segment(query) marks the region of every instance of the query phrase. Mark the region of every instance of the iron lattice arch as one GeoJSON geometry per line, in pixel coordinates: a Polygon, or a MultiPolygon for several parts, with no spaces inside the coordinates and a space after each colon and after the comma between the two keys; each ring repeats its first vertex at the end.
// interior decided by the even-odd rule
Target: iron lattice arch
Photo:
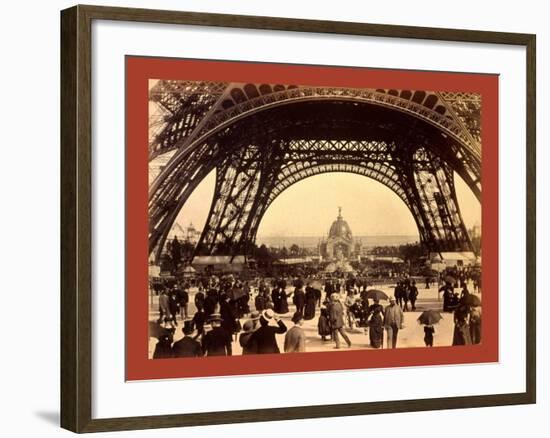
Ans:
{"type": "Polygon", "coordinates": [[[251,243],[255,241],[261,219],[273,201],[286,189],[305,178],[328,172],[348,172],[371,178],[387,186],[405,203],[415,220],[422,244],[432,251],[471,250],[471,243],[459,209],[454,183],[454,173],[459,174],[480,201],[481,193],[480,96],[463,93],[432,93],[423,91],[326,88],[296,86],[160,81],[151,89],[150,98],[158,110],[150,116],[150,160],[165,154],[174,154],[150,186],[149,207],[149,250],[159,257],[169,231],[182,207],[196,187],[212,171],[217,172],[213,201],[196,252],[202,254],[246,254],[251,243]]]}

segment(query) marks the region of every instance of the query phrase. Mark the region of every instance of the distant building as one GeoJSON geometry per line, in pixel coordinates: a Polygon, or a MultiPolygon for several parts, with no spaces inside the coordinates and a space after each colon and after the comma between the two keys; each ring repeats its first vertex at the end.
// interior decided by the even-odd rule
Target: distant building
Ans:
{"type": "Polygon", "coordinates": [[[186,229],[186,234],[185,241],[194,244],[198,243],[199,240],[201,235],[201,232],[196,229],[191,222],[190,224],[186,229]]]}
{"type": "Polygon", "coordinates": [[[168,235],[168,240],[170,241],[177,237],[180,242],[187,242],[193,244],[197,244],[200,238],[201,232],[196,229],[191,222],[188,227],[185,228],[176,222],[173,226],[168,235]]]}
{"type": "Polygon", "coordinates": [[[429,257],[431,269],[438,271],[442,271],[448,268],[460,268],[470,266],[474,266],[478,261],[478,259],[474,253],[470,251],[464,251],[462,252],[452,252],[430,253],[429,257]]]}
{"type": "Polygon", "coordinates": [[[327,239],[320,242],[319,247],[319,252],[323,259],[330,260],[345,260],[354,258],[361,254],[362,247],[361,242],[355,242],[351,229],[347,222],[343,218],[341,212],[343,208],[339,207],[339,212],[337,217],[330,227],[327,239]]]}

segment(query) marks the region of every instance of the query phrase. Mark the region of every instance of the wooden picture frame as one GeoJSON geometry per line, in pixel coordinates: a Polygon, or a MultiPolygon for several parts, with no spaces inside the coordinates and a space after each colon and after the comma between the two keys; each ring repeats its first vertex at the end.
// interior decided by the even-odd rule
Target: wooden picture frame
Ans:
{"type": "Polygon", "coordinates": [[[61,426],[75,432],[90,432],[297,419],[371,414],[536,403],[536,289],[535,280],[536,258],[535,228],[536,212],[535,102],[536,80],[535,75],[536,35],[509,33],[323,21],[266,17],[87,6],[76,6],[61,12],[61,426]],[[527,168],[526,217],[527,224],[526,269],[526,391],[522,393],[344,404],[169,415],[92,419],[92,290],[91,286],[92,208],[92,158],[91,154],[92,114],[91,73],[92,69],[91,28],[93,20],[105,20],[287,31],[395,38],[405,38],[460,42],[471,42],[522,46],[526,48],[526,121],[527,168]]]}

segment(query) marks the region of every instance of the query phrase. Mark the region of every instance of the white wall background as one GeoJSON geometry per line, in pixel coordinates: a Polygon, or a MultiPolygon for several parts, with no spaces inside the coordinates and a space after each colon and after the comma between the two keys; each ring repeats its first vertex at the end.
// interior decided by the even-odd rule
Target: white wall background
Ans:
{"type": "MultiPolygon", "coordinates": [[[[59,295],[59,10],[71,6],[73,2],[57,0],[45,2],[33,1],[3,4],[0,22],[2,63],[0,70],[3,103],[0,107],[2,134],[0,138],[1,158],[0,184],[1,190],[0,230],[2,234],[0,258],[1,274],[0,291],[3,295],[2,329],[3,345],[0,378],[0,431],[7,436],[32,436],[47,437],[69,434],[58,428],[59,381],[58,377],[59,295]]],[[[122,1],[112,0],[108,2],[87,2],[95,4],[321,19],[537,33],[538,41],[538,224],[538,271],[541,279],[549,258],[542,252],[549,242],[547,229],[541,225],[550,220],[547,202],[548,176],[544,171],[550,161],[549,152],[542,147],[548,137],[548,128],[544,123],[550,91],[544,80],[550,76],[547,55],[550,35],[544,3],[531,0],[508,2],[463,0],[459,2],[427,1],[417,2],[390,0],[370,4],[349,0],[320,3],[279,0],[275,2],[206,0],[198,1],[122,1]]],[[[541,321],[544,306],[543,285],[539,280],[538,306],[539,310],[538,339],[539,350],[538,404],[534,406],[505,407],[345,418],[279,422],[268,425],[251,424],[108,434],[115,436],[179,436],[206,437],[214,434],[274,436],[316,434],[320,435],[349,434],[426,436],[425,427],[447,437],[496,435],[509,436],[548,429],[542,413],[549,410],[548,384],[542,371],[548,360],[548,352],[542,346],[549,328],[548,321],[541,321]]]]}

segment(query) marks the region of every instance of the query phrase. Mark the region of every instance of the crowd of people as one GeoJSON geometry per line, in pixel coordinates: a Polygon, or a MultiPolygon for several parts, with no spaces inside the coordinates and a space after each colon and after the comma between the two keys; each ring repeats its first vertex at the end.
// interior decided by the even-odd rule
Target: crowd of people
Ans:
{"type": "MultiPolygon", "coordinates": [[[[271,282],[260,280],[254,284],[237,280],[231,275],[220,278],[212,276],[199,284],[198,290],[191,296],[189,285],[175,282],[168,287],[158,288],[159,317],[156,321],[157,342],[152,358],[215,356],[229,356],[235,354],[234,344],[239,343],[243,355],[256,354],[276,354],[282,352],[275,336],[285,334],[282,349],[285,353],[306,351],[306,334],[302,327],[305,321],[317,319],[317,331],[322,342],[332,342],[337,350],[342,347],[341,338],[349,348],[352,344],[347,332],[362,327],[371,348],[396,348],[399,334],[404,322],[404,312],[415,311],[418,292],[415,280],[404,277],[398,280],[392,296],[382,298],[370,295],[368,284],[359,282],[352,277],[345,279],[332,278],[322,282],[317,279],[296,280],[289,288],[284,278],[271,282]],[[289,328],[280,317],[290,313],[290,302],[294,307],[291,319],[293,326],[289,328]],[[179,326],[178,319],[182,324],[183,338],[174,342],[175,333],[179,326]],[[193,315],[189,313],[191,298],[196,310],[193,315]],[[379,303],[381,299],[390,301],[386,307],[379,303]]],[[[454,293],[455,285],[448,281],[439,289],[443,294],[443,311],[453,312],[455,327],[452,345],[465,345],[479,343],[481,339],[481,308],[468,303],[468,292],[465,279],[461,294],[454,293]]],[[[424,327],[424,339],[426,346],[433,346],[435,329],[431,324],[424,327]]]]}

